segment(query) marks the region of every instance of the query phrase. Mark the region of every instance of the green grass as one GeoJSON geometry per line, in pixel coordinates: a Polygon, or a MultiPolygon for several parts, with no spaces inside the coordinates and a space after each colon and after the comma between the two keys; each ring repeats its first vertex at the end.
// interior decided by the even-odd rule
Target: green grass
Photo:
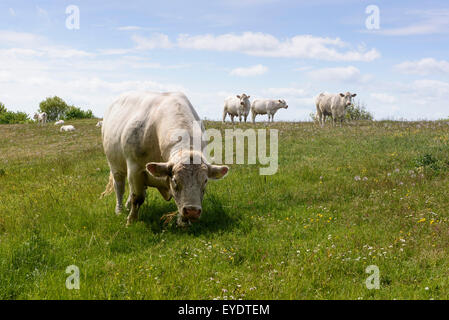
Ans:
{"type": "MultiPolygon", "coordinates": [[[[96,120],[72,121],[77,129],[75,133],[60,133],[51,123],[43,128],[33,124],[0,126],[0,299],[337,299],[447,299],[449,295],[449,200],[449,125],[445,122],[402,123],[398,122],[352,123],[339,128],[320,128],[311,123],[276,123],[268,127],[279,129],[279,172],[272,176],[259,176],[258,166],[234,165],[224,180],[209,183],[203,205],[204,214],[200,222],[187,229],[164,227],[160,220],[162,215],[175,209],[173,201],[165,202],[155,189],[149,189],[146,201],[140,212],[140,221],[129,228],[125,227],[126,215],[114,215],[114,196],[98,199],[107,182],[109,171],[102,149],[99,129],[95,127],[96,120]],[[66,290],[66,267],[73,264],[81,268],[80,290],[66,290]],[[381,282],[379,290],[368,290],[365,285],[367,265],[379,266],[381,282]]],[[[206,128],[233,128],[230,124],[207,122],[206,128]]],[[[268,124],[258,123],[255,127],[264,128],[268,124]]],[[[235,127],[254,127],[249,124],[235,127]]]]}

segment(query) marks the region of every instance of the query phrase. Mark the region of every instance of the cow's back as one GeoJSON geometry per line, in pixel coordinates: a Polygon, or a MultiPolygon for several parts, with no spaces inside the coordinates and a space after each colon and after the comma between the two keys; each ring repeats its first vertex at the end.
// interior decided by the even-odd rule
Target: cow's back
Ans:
{"type": "Polygon", "coordinates": [[[259,114],[266,114],[267,112],[267,107],[269,103],[269,100],[265,100],[259,99],[258,100],[254,100],[252,104],[252,109],[259,114]]]}
{"type": "Polygon", "coordinates": [[[238,108],[240,104],[240,99],[234,96],[230,96],[225,99],[224,105],[224,109],[229,113],[233,115],[238,115],[238,108]]]}
{"type": "Polygon", "coordinates": [[[102,133],[104,149],[110,163],[115,162],[122,167],[125,162],[133,161],[141,165],[151,161],[166,161],[170,152],[171,140],[171,135],[175,130],[182,129],[187,130],[191,135],[193,122],[201,120],[184,94],[176,93],[130,92],[122,95],[107,109],[103,120],[102,133]]]}
{"type": "Polygon", "coordinates": [[[331,114],[332,112],[332,108],[336,95],[331,93],[322,93],[317,97],[316,102],[317,108],[319,108],[321,112],[322,112],[326,114],[331,114]]]}

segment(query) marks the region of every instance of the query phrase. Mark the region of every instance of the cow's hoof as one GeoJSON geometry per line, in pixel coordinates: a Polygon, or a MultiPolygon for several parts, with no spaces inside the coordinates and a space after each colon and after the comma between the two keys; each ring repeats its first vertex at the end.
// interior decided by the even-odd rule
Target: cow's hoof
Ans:
{"type": "Polygon", "coordinates": [[[128,216],[126,225],[127,227],[133,224],[137,221],[137,218],[129,217],[128,216]]]}

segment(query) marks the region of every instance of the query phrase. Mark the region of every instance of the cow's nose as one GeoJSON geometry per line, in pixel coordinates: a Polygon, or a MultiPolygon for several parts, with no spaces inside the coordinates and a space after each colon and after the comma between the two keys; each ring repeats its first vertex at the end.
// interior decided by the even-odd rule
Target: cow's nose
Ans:
{"type": "Polygon", "coordinates": [[[183,209],[183,215],[189,220],[193,222],[198,220],[200,218],[201,214],[201,207],[197,206],[185,206],[183,209]]]}

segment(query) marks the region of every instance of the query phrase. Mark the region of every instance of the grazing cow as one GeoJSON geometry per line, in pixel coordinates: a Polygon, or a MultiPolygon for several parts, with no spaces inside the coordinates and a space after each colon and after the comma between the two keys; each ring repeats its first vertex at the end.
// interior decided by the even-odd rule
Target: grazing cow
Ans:
{"type": "Polygon", "coordinates": [[[127,177],[130,191],[126,206],[130,211],[127,220],[127,225],[137,220],[139,207],[144,203],[147,187],[157,188],[165,200],[169,201],[173,197],[178,208],[177,221],[178,225],[184,225],[197,221],[200,217],[202,209],[202,200],[208,179],[221,179],[228,173],[228,166],[209,165],[202,151],[207,143],[200,137],[201,150],[193,150],[186,147],[184,138],[195,139],[204,132],[204,128],[197,113],[186,96],[182,93],[167,93],[133,92],[120,96],[106,111],[103,122],[102,135],[104,149],[110,168],[110,175],[109,182],[102,196],[111,193],[115,187],[116,199],[116,214],[122,211],[122,200],[125,189],[125,181],[127,177]],[[181,131],[183,139],[179,139],[181,131]]]}
{"type": "Polygon", "coordinates": [[[47,113],[43,112],[41,113],[35,113],[34,115],[34,119],[39,123],[37,124],[42,124],[42,125],[46,124],[48,116],[47,117],[47,113]]]}
{"type": "Polygon", "coordinates": [[[60,125],[64,124],[64,120],[58,120],[60,121],[56,121],[54,125],[60,125]]]}
{"type": "Polygon", "coordinates": [[[97,127],[101,128],[103,124],[103,121],[99,121],[98,123],[97,121],[96,127],[97,127]]]}
{"type": "Polygon", "coordinates": [[[66,132],[75,131],[75,127],[72,125],[65,125],[60,127],[60,132],[66,132]]]}
{"type": "Polygon", "coordinates": [[[249,113],[251,104],[249,100],[250,97],[243,93],[242,95],[238,95],[234,97],[232,96],[225,99],[224,107],[223,112],[223,124],[225,121],[226,115],[229,114],[231,119],[232,123],[234,123],[234,117],[237,116],[239,117],[239,121],[241,122],[243,116],[245,123],[249,113]]]}
{"type": "Polygon", "coordinates": [[[268,116],[268,120],[270,123],[270,119],[271,117],[271,122],[274,122],[274,116],[278,109],[283,108],[287,109],[288,107],[287,103],[283,100],[279,99],[280,100],[254,100],[251,106],[252,118],[252,122],[255,123],[255,121],[256,115],[261,114],[267,114],[268,116]]]}
{"type": "Polygon", "coordinates": [[[322,127],[323,127],[327,116],[331,116],[333,120],[333,126],[335,126],[337,120],[340,120],[340,125],[342,125],[346,112],[347,107],[352,106],[352,98],[356,96],[356,94],[352,94],[349,92],[344,93],[346,94],[341,93],[337,94],[323,93],[319,94],[315,99],[317,111],[317,116],[322,127]]]}

